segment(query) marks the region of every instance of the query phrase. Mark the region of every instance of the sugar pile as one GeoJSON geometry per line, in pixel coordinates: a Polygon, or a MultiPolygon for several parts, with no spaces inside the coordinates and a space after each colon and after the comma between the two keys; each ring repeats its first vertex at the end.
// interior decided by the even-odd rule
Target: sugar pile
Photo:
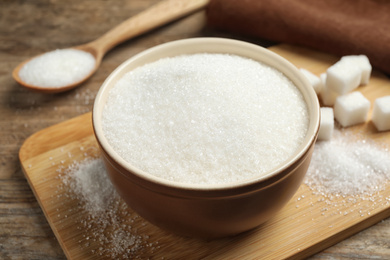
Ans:
{"type": "Polygon", "coordinates": [[[77,210],[81,216],[81,212],[86,212],[87,217],[79,223],[74,223],[81,226],[83,232],[85,233],[83,241],[80,241],[81,247],[90,248],[91,253],[115,259],[125,259],[134,257],[147,247],[152,251],[158,247],[155,243],[147,243],[148,235],[138,235],[136,229],[130,225],[139,219],[138,215],[129,211],[127,205],[119,197],[109,179],[101,159],[89,159],[80,162],[76,162],[71,165],[60,175],[62,182],[70,193],[69,197],[79,201],[80,203],[77,209],[70,210],[77,210]]]}
{"type": "Polygon", "coordinates": [[[92,54],[87,52],[75,49],[59,49],[41,55],[26,63],[19,72],[19,78],[26,83],[34,86],[49,87],[60,87],[75,83],[85,78],[94,68],[96,61],[92,54]]]}
{"type": "Polygon", "coordinates": [[[368,140],[362,139],[357,139],[355,134],[346,130],[342,131],[335,129],[333,137],[330,141],[317,142],[313,154],[311,163],[305,179],[305,183],[319,194],[330,196],[334,196],[338,195],[343,196],[356,195],[363,199],[368,199],[373,195],[384,189],[390,178],[390,154],[388,148],[368,140]]]}
{"type": "Polygon", "coordinates": [[[82,201],[84,201],[86,210],[94,215],[99,214],[106,210],[106,205],[112,205],[117,198],[117,195],[114,188],[106,175],[105,169],[102,160],[93,160],[89,159],[80,163],[74,164],[69,167],[63,179],[63,182],[68,185],[70,189],[81,196],[82,201]]]}
{"type": "Polygon", "coordinates": [[[280,72],[261,63],[235,55],[217,54],[195,54],[162,59],[138,68],[126,74],[111,90],[103,112],[103,131],[109,143],[122,158],[140,169],[162,178],[179,182],[196,183],[226,183],[258,176],[280,165],[294,154],[306,135],[308,124],[308,113],[306,104],[298,88],[280,72]]]}

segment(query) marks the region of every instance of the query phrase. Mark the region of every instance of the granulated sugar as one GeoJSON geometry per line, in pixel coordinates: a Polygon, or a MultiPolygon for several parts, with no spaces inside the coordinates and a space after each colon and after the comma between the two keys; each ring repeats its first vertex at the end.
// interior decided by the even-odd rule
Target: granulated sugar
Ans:
{"type": "Polygon", "coordinates": [[[126,74],[111,90],[103,112],[103,130],[107,139],[117,153],[128,162],[142,170],[162,178],[179,182],[196,183],[227,183],[259,176],[280,165],[294,154],[306,135],[308,124],[308,113],[306,104],[298,88],[280,72],[261,63],[238,56],[221,54],[195,54],[162,59],[156,62],[142,66],[126,74]]]}
{"type": "Polygon", "coordinates": [[[70,193],[70,199],[74,199],[80,202],[77,209],[70,209],[71,211],[76,210],[79,215],[86,216],[80,223],[74,223],[80,225],[82,230],[84,239],[78,243],[86,249],[90,248],[91,252],[95,254],[113,259],[131,259],[136,258],[141,251],[147,247],[152,251],[158,246],[152,243],[147,243],[148,235],[138,235],[136,229],[130,225],[139,219],[138,215],[129,211],[127,205],[119,197],[109,179],[101,159],[87,159],[81,162],[76,162],[70,166],[60,175],[62,182],[70,193]]]}
{"type": "Polygon", "coordinates": [[[96,215],[101,213],[106,210],[107,205],[112,205],[117,198],[116,193],[106,174],[103,162],[97,159],[93,160],[89,159],[81,163],[72,165],[68,170],[65,178],[63,179],[64,183],[69,185],[70,189],[80,196],[83,201],[85,201],[85,207],[90,214],[96,215]]]}
{"type": "Polygon", "coordinates": [[[333,138],[329,141],[317,142],[312,158],[311,164],[306,176],[305,183],[318,193],[329,197],[334,196],[349,196],[347,195],[358,196],[362,199],[369,199],[373,195],[384,189],[390,178],[390,153],[387,147],[381,146],[371,141],[364,139],[360,139],[353,133],[346,130],[343,131],[335,129],[333,138]]]}
{"type": "Polygon", "coordinates": [[[49,87],[60,87],[75,83],[85,78],[94,68],[96,61],[92,54],[84,51],[73,49],[61,49],[48,52],[33,59],[24,65],[19,72],[19,78],[26,83],[34,86],[49,87]]]}

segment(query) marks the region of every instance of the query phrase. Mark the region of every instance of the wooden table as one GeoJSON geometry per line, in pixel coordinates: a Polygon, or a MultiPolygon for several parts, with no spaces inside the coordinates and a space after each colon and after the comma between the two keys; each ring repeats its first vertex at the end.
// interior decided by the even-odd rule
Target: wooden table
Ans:
{"type": "MultiPolygon", "coordinates": [[[[85,43],[96,38],[122,21],[146,8],[159,0],[126,0],[107,1],[85,0],[40,0],[22,1],[0,0],[0,164],[0,259],[65,259],[64,254],[51,229],[22,172],[17,153],[25,139],[35,132],[52,125],[91,111],[95,95],[104,79],[122,62],[138,52],[161,43],[184,38],[206,36],[216,36],[240,39],[268,47],[271,43],[262,40],[246,38],[215,31],[205,26],[205,12],[198,12],[181,20],[122,44],[107,54],[101,66],[95,75],[79,88],[65,93],[53,95],[34,93],[22,88],[12,79],[11,74],[14,67],[27,58],[43,52],[85,43]]],[[[390,259],[390,219],[387,219],[313,256],[312,259],[390,259]]]]}

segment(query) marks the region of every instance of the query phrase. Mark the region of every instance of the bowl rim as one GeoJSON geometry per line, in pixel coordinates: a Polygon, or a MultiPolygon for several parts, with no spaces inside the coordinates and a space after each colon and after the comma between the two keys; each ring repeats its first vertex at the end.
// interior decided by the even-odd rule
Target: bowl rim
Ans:
{"type": "Polygon", "coordinates": [[[158,45],[145,50],[133,56],[125,61],[114,70],[105,80],[101,86],[96,96],[93,106],[92,116],[93,130],[99,145],[112,160],[128,172],[125,173],[121,172],[129,177],[133,174],[135,177],[143,182],[147,182],[157,186],[161,185],[172,189],[202,191],[236,189],[241,189],[246,186],[257,186],[262,183],[270,184],[286,177],[294,166],[309,150],[312,145],[314,145],[318,135],[320,120],[320,108],[317,96],[307,79],[303,75],[291,62],[277,54],[261,46],[239,40],[215,37],[201,37],[176,40],[158,45]],[[107,95],[107,93],[124,74],[131,70],[126,68],[142,60],[141,65],[155,61],[161,53],[169,53],[160,57],[169,57],[187,54],[191,54],[191,52],[181,52],[182,47],[194,47],[193,53],[227,53],[234,54],[262,62],[280,71],[295,84],[302,94],[307,105],[309,114],[309,123],[306,136],[301,144],[294,154],[287,159],[283,164],[259,176],[235,182],[216,184],[198,184],[177,182],[161,178],[141,170],[135,167],[123,159],[111,146],[108,142],[103,133],[101,116],[107,95]],[[240,53],[232,53],[228,51],[232,49],[240,49],[240,53]],[[256,57],[252,57],[253,53],[258,53],[256,57]],[[208,50],[198,51],[198,48],[208,50]]]}

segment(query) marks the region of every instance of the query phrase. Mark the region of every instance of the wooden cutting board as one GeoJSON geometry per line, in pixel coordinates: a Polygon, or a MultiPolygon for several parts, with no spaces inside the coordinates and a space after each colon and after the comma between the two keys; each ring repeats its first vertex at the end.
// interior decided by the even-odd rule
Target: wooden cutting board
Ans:
{"type": "MultiPolygon", "coordinates": [[[[263,259],[304,258],[322,250],[383,219],[390,216],[390,185],[370,200],[362,200],[351,198],[334,199],[331,205],[320,195],[315,195],[304,183],[288,204],[273,218],[255,230],[230,238],[212,241],[204,241],[176,236],[147,223],[126,207],[120,207],[117,213],[118,218],[115,227],[103,229],[104,235],[97,239],[95,234],[98,227],[90,228],[88,224],[91,218],[74,197],[59,176],[70,164],[92,157],[99,157],[99,152],[93,133],[90,113],[88,113],[40,131],[28,138],[20,149],[20,160],[26,177],[45,215],[66,255],[70,259],[105,259],[110,258],[175,259],[263,259]],[[109,253],[104,250],[120,232],[121,226],[127,234],[134,231],[134,236],[141,237],[141,243],[119,252],[109,253]]],[[[287,45],[278,45],[270,49],[291,61],[298,67],[303,67],[318,75],[338,60],[338,57],[287,45]]],[[[390,94],[390,81],[383,75],[374,71],[369,85],[358,88],[372,103],[378,97],[390,94]]],[[[367,138],[390,144],[390,131],[378,133],[371,122],[350,128],[361,133],[367,138]]],[[[124,203],[119,198],[117,204],[124,203]]]]}

